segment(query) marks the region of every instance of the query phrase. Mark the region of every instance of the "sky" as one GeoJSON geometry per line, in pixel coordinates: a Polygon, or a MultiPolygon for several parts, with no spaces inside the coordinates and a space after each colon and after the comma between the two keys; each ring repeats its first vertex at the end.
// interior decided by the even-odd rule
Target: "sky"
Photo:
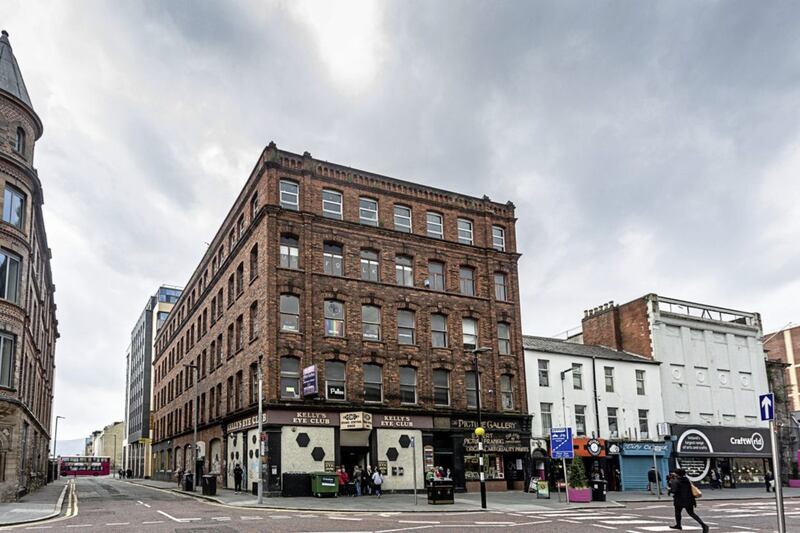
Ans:
{"type": "Polygon", "coordinates": [[[45,125],[34,160],[44,187],[44,210],[56,287],[59,327],[54,413],[64,416],[58,436],[76,439],[123,417],[126,349],[134,323],[160,283],[185,284],[265,146],[273,139],[279,148],[400,178],[516,205],[523,327],[527,334],[554,335],[579,326],[584,310],[611,300],[625,302],[650,292],[762,314],[766,332],[800,321],[800,35],[798,2],[700,1],[421,2],[71,1],[5,0],[0,3],[0,25],[7,30],[35,108],[45,125]]]}

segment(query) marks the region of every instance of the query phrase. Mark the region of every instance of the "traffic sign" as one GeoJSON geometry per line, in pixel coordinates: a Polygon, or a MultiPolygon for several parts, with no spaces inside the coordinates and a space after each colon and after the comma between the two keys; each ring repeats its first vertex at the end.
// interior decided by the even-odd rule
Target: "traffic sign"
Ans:
{"type": "Polygon", "coordinates": [[[574,453],[572,433],[572,430],[569,426],[564,428],[551,428],[550,433],[550,437],[551,457],[557,459],[573,459],[574,453]]]}
{"type": "Polygon", "coordinates": [[[774,395],[770,393],[759,395],[759,408],[761,416],[761,421],[770,421],[774,420],[774,395]]]}

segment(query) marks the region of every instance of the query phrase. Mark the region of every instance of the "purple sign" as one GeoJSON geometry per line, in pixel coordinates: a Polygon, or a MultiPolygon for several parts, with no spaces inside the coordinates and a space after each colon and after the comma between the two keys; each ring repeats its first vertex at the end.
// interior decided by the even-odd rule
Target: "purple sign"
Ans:
{"type": "Polygon", "coordinates": [[[318,384],[317,369],[316,365],[312,365],[303,369],[303,396],[314,396],[318,394],[318,384]]]}

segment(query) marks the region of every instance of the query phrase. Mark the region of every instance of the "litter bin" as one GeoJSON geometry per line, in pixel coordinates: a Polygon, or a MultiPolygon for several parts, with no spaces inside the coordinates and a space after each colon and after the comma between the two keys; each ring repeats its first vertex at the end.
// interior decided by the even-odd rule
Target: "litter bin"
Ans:
{"type": "Polygon", "coordinates": [[[437,480],[431,480],[427,488],[428,503],[433,505],[446,504],[454,504],[454,484],[452,480],[437,480]]]}
{"type": "Polygon", "coordinates": [[[193,491],[194,486],[193,479],[193,474],[191,473],[186,473],[184,476],[183,481],[183,485],[182,489],[185,491],[193,491]]]}
{"type": "Polygon", "coordinates": [[[212,496],[216,495],[216,484],[217,480],[215,475],[202,475],[202,495],[212,496]]]}
{"type": "Polygon", "coordinates": [[[604,480],[592,480],[590,483],[592,494],[592,501],[606,501],[607,487],[607,482],[604,480]]]}
{"type": "Polygon", "coordinates": [[[339,480],[339,476],[335,473],[319,472],[311,473],[311,490],[313,495],[317,497],[328,496],[338,496],[339,480]]]}

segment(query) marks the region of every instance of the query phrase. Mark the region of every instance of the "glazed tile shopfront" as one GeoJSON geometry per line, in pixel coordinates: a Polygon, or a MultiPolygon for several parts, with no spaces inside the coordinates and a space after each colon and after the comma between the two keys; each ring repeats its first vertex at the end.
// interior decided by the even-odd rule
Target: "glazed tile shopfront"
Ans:
{"type": "MultiPolygon", "coordinates": [[[[351,473],[354,466],[379,468],[385,476],[384,491],[411,491],[413,487],[413,468],[416,463],[418,486],[422,486],[426,471],[438,466],[450,472],[458,490],[476,491],[479,477],[477,443],[473,432],[478,423],[474,417],[453,417],[355,411],[343,412],[302,409],[268,409],[263,415],[263,433],[260,439],[257,428],[257,416],[247,416],[229,423],[224,429],[224,459],[220,465],[224,486],[233,487],[233,469],[239,463],[245,474],[244,486],[254,489],[260,466],[265,475],[265,486],[270,493],[281,493],[284,474],[334,471],[340,465],[351,473]]],[[[487,431],[484,441],[486,475],[489,490],[523,490],[530,440],[524,416],[485,419],[483,424],[487,431]]]]}

